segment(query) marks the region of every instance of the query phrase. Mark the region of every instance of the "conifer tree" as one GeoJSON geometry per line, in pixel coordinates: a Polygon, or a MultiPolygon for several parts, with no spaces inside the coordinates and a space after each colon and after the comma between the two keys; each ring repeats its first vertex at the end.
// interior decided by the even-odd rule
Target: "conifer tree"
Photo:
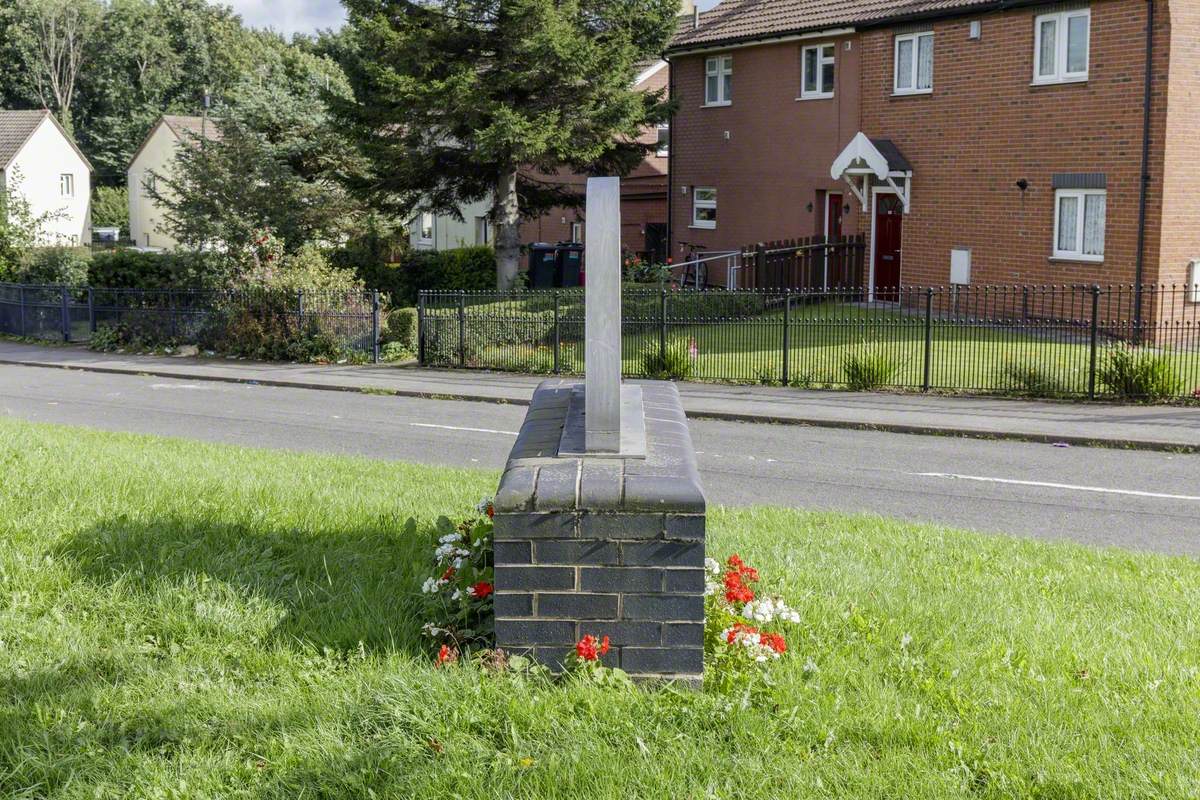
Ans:
{"type": "Polygon", "coordinates": [[[579,199],[556,182],[536,178],[562,169],[588,174],[624,175],[638,164],[649,148],[636,140],[644,128],[666,119],[669,109],[665,96],[633,90],[637,63],[661,54],[674,30],[680,0],[344,0],[349,12],[350,55],[345,66],[355,93],[354,102],[335,103],[335,111],[371,168],[353,182],[356,189],[380,209],[406,218],[418,210],[457,215],[459,206],[491,197],[496,238],[498,285],[504,289],[514,284],[520,257],[519,222],[560,204],[575,205],[579,199]]]}

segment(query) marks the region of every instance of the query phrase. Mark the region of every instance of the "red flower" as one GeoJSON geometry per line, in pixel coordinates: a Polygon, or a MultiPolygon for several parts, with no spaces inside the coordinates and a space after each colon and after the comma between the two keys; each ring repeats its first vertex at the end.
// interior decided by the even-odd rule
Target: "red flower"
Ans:
{"type": "Polygon", "coordinates": [[[761,643],[770,648],[779,654],[785,653],[787,649],[786,643],[782,635],[775,633],[766,633],[761,636],[761,643]]]}
{"type": "Polygon", "coordinates": [[[745,566],[743,561],[738,554],[735,553],[730,556],[727,561],[727,565],[739,571],[745,566]]]}
{"type": "Polygon", "coordinates": [[[494,589],[494,585],[486,581],[482,581],[475,584],[471,589],[470,594],[476,599],[483,599],[493,593],[494,589]]]}
{"type": "Polygon", "coordinates": [[[753,590],[742,583],[742,576],[740,572],[727,572],[723,579],[726,590],[725,595],[727,601],[731,603],[748,603],[753,601],[755,597],[753,590]]]}
{"type": "Polygon", "coordinates": [[[493,519],[495,513],[493,504],[489,503],[487,506],[486,513],[489,519],[493,519]]]}
{"type": "Polygon", "coordinates": [[[454,567],[448,567],[442,575],[440,580],[444,581],[448,581],[452,579],[456,571],[454,567]]]}
{"type": "Polygon", "coordinates": [[[436,665],[440,667],[448,663],[455,663],[458,658],[458,651],[443,643],[440,648],[438,653],[436,665]]]}
{"type": "Polygon", "coordinates": [[[754,634],[758,633],[758,629],[752,626],[742,623],[736,623],[729,631],[726,637],[728,644],[732,644],[739,633],[754,634]]]}
{"type": "Polygon", "coordinates": [[[589,634],[582,638],[576,645],[576,653],[579,658],[585,661],[596,661],[600,657],[608,653],[610,648],[609,636],[605,635],[599,640],[593,635],[589,634]]]}

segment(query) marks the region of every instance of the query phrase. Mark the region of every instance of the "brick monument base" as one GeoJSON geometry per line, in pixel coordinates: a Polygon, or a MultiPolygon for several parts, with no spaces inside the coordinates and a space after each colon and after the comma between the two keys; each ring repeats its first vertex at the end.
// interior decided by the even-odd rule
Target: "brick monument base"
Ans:
{"type": "Polygon", "coordinates": [[[641,383],[638,415],[644,410],[644,441],[643,456],[574,455],[571,444],[580,423],[582,382],[550,379],[539,386],[510,456],[495,501],[495,604],[497,645],[507,651],[529,655],[557,669],[575,643],[588,634],[610,637],[611,649],[604,661],[639,678],[701,680],[703,669],[705,503],[687,423],[676,388],[670,383],[641,383]]]}

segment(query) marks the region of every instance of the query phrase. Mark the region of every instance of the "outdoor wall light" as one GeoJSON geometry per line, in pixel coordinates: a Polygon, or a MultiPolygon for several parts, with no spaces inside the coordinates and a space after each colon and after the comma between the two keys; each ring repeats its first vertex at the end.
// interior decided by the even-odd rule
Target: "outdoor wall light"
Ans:
{"type": "Polygon", "coordinates": [[[851,205],[847,203],[847,204],[844,205],[843,209],[843,213],[848,214],[851,212],[851,205]]]}
{"type": "Polygon", "coordinates": [[[808,213],[812,213],[814,209],[814,204],[811,202],[809,202],[806,207],[806,209],[808,213]]]}
{"type": "Polygon", "coordinates": [[[1016,181],[1016,186],[1020,191],[1025,192],[1029,187],[1029,182],[1023,178],[1016,181]]]}

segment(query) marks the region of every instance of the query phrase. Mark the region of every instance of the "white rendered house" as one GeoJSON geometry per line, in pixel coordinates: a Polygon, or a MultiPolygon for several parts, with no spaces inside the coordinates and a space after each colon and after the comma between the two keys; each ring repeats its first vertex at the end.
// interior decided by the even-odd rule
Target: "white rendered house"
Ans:
{"type": "Polygon", "coordinates": [[[18,193],[28,204],[32,217],[45,219],[40,236],[40,245],[81,245],[91,242],[91,224],[90,215],[92,166],[70,137],[48,110],[0,110],[0,191],[18,193]]]}
{"type": "Polygon", "coordinates": [[[174,250],[179,243],[163,229],[163,211],[150,195],[148,189],[154,186],[156,179],[170,174],[173,169],[178,146],[192,146],[201,139],[214,140],[220,136],[213,120],[198,116],[163,115],[155,124],[132,159],[127,170],[130,236],[137,247],[160,250],[174,250]]]}

